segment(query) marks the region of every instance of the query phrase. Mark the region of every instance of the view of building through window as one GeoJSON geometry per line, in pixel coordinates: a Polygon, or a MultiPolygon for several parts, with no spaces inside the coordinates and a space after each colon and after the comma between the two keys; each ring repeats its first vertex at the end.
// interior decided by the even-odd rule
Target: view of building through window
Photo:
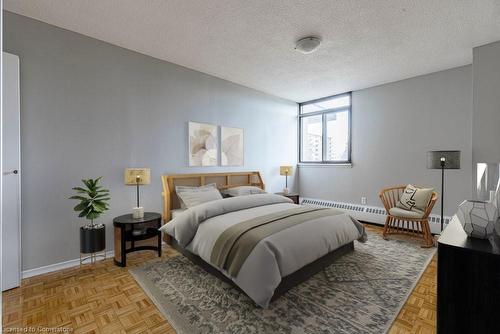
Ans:
{"type": "Polygon", "coordinates": [[[350,162],[350,94],[337,97],[333,97],[324,101],[307,104],[301,104],[300,127],[300,136],[301,140],[300,147],[300,158],[301,162],[350,162]],[[319,108],[322,106],[335,106],[331,109],[319,108]]]}

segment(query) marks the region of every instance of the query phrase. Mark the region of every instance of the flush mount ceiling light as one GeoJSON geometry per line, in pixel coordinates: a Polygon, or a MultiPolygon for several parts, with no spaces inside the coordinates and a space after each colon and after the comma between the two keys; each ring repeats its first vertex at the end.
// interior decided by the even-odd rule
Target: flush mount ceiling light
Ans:
{"type": "Polygon", "coordinates": [[[310,37],[306,37],[299,39],[296,43],[295,50],[304,54],[308,54],[313,52],[318,48],[321,43],[321,39],[318,37],[312,36],[308,36],[310,37]]]}

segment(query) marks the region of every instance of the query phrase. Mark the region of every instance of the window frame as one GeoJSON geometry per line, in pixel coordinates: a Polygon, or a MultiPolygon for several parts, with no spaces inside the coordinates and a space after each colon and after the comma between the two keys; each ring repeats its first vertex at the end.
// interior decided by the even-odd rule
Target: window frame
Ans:
{"type": "Polygon", "coordinates": [[[351,154],[352,144],[352,92],[348,92],[346,93],[338,94],[304,102],[299,103],[298,114],[298,120],[299,162],[301,164],[341,165],[352,164],[352,158],[351,154]],[[327,131],[326,118],[328,114],[332,114],[345,111],[348,111],[348,160],[326,160],[327,140],[327,131]],[[322,144],[321,161],[308,161],[302,160],[302,119],[311,116],[316,116],[321,114],[322,118],[322,144]],[[306,113],[302,113],[303,106],[345,96],[349,96],[349,106],[333,108],[306,113]]]}

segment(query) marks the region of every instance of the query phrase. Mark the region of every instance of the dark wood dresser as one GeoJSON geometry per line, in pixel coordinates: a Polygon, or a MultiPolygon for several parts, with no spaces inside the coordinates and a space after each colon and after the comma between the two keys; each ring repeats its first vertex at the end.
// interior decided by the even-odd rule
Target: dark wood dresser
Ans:
{"type": "Polygon", "coordinates": [[[467,237],[456,217],[454,217],[444,231],[438,241],[437,329],[437,333],[441,334],[448,333],[500,333],[500,238],[496,235],[487,240],[476,239],[467,237]]]}

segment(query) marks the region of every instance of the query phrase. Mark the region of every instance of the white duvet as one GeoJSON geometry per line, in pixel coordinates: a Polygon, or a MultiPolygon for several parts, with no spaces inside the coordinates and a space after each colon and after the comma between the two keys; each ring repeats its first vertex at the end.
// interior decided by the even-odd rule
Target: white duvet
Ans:
{"type": "MultiPolygon", "coordinates": [[[[354,240],[366,241],[366,234],[362,225],[346,213],[307,221],[274,234],[260,241],[250,254],[241,268],[236,277],[231,277],[225,270],[218,269],[232,280],[251,298],[260,306],[267,307],[274,293],[282,278],[336,249],[354,240]]],[[[219,235],[232,225],[260,216],[293,208],[297,206],[285,197],[269,194],[259,194],[222,199],[202,204],[185,211],[163,226],[161,230],[175,238],[179,244],[209,263],[212,250],[219,235]]]]}

